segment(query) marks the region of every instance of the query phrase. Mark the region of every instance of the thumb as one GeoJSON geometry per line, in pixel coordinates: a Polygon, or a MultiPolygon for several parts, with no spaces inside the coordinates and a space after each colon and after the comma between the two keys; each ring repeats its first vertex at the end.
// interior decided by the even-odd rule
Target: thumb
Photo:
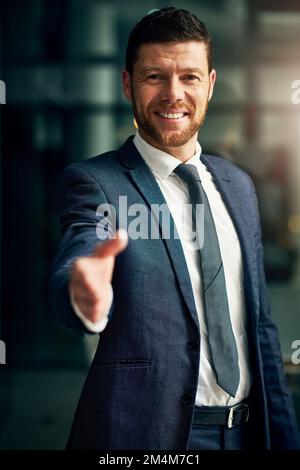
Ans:
{"type": "Polygon", "coordinates": [[[115,256],[125,249],[128,243],[128,236],[126,230],[120,229],[115,232],[114,238],[109,239],[103,243],[98,245],[95,249],[91,256],[93,257],[102,258],[110,256],[115,256]]]}

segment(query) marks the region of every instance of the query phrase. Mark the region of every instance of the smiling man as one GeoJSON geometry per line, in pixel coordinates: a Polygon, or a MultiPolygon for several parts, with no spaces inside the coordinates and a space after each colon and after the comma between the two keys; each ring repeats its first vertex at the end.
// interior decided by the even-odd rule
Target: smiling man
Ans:
{"type": "Polygon", "coordinates": [[[215,70],[209,65],[207,55],[207,45],[203,42],[189,40],[185,42],[173,43],[153,43],[141,45],[134,67],[129,66],[130,71],[125,70],[123,76],[124,90],[127,98],[133,102],[134,115],[139,125],[139,134],[148,143],[178,158],[183,162],[194,154],[198,132],[204,121],[209,101],[212,95],[216,76],[215,70]]]}
{"type": "MultiPolygon", "coordinates": [[[[65,325],[79,332],[100,334],[100,340],[77,408],[67,448],[95,449],[192,450],[220,449],[292,449],[298,446],[296,425],[292,402],[284,377],[277,331],[271,318],[263,267],[259,220],[254,189],[248,176],[225,159],[203,154],[198,139],[217,77],[213,65],[211,38],[203,23],[189,12],[169,7],[143,17],[130,34],[126,52],[126,69],[123,73],[124,93],[132,105],[138,131],[117,150],[68,166],[61,176],[61,212],[62,238],[60,248],[52,267],[50,292],[53,308],[65,325]],[[99,242],[99,206],[106,205],[118,212],[121,197],[126,198],[128,208],[146,207],[147,221],[152,205],[167,205],[172,226],[177,228],[179,237],[127,236],[119,216],[116,221],[117,231],[109,240],[99,242]],[[204,243],[196,249],[190,238],[183,235],[186,227],[204,238],[204,243]],[[183,219],[190,205],[193,209],[189,218],[183,219]],[[203,217],[198,217],[197,206],[203,207],[203,217]]],[[[162,224],[159,216],[155,221],[162,234],[162,224]]]]}

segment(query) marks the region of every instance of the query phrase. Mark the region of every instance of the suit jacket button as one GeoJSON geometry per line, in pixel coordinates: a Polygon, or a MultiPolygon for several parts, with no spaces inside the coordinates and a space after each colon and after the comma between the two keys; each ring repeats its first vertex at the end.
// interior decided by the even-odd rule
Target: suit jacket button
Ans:
{"type": "Polygon", "coordinates": [[[198,350],[199,345],[199,341],[197,340],[193,340],[188,342],[188,348],[190,351],[194,351],[198,350]]]}
{"type": "Polygon", "coordinates": [[[182,403],[185,404],[189,404],[193,402],[194,400],[194,394],[192,393],[188,393],[184,395],[183,395],[181,399],[182,403]]]}

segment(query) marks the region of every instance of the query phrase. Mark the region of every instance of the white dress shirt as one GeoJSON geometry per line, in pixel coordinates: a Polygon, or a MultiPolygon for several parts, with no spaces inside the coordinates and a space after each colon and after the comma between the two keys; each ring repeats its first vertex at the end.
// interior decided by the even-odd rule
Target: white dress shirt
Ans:
{"type": "MultiPolygon", "coordinates": [[[[192,219],[186,216],[185,205],[189,203],[189,193],[186,185],[173,171],[180,162],[177,158],[150,145],[137,132],[133,141],[142,157],[152,172],[164,196],[175,223],[182,246],[190,278],[199,321],[201,341],[199,372],[199,378],[196,399],[196,406],[231,406],[239,402],[248,396],[252,380],[249,361],[247,334],[247,323],[243,285],[243,269],[240,245],[234,226],[222,198],[213,181],[212,176],[200,159],[201,147],[197,141],[195,153],[186,163],[196,165],[202,184],[208,198],[216,228],[224,267],[225,278],[231,323],[237,346],[240,372],[240,381],[236,396],[234,398],[227,394],[217,383],[210,361],[209,349],[202,292],[201,272],[199,268],[199,260],[192,237],[192,219]]],[[[92,324],[92,329],[74,302],[71,295],[72,305],[88,329],[94,332],[102,332],[107,324],[107,316],[98,324],[92,324]]],[[[107,312],[108,315],[112,300],[112,296],[107,312]]]]}

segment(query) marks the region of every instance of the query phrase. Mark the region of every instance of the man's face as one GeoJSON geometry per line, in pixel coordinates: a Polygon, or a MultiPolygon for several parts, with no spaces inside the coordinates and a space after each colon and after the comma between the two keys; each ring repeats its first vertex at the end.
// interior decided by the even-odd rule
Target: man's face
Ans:
{"type": "Polygon", "coordinates": [[[209,101],[212,96],[216,73],[213,69],[209,74],[206,48],[204,42],[191,41],[179,43],[154,43],[142,45],[139,50],[138,59],[134,64],[132,76],[125,70],[123,74],[123,82],[124,92],[128,100],[132,101],[134,113],[142,137],[151,144],[159,148],[178,147],[185,145],[193,138],[197,138],[197,133],[204,121],[209,101]]]}

